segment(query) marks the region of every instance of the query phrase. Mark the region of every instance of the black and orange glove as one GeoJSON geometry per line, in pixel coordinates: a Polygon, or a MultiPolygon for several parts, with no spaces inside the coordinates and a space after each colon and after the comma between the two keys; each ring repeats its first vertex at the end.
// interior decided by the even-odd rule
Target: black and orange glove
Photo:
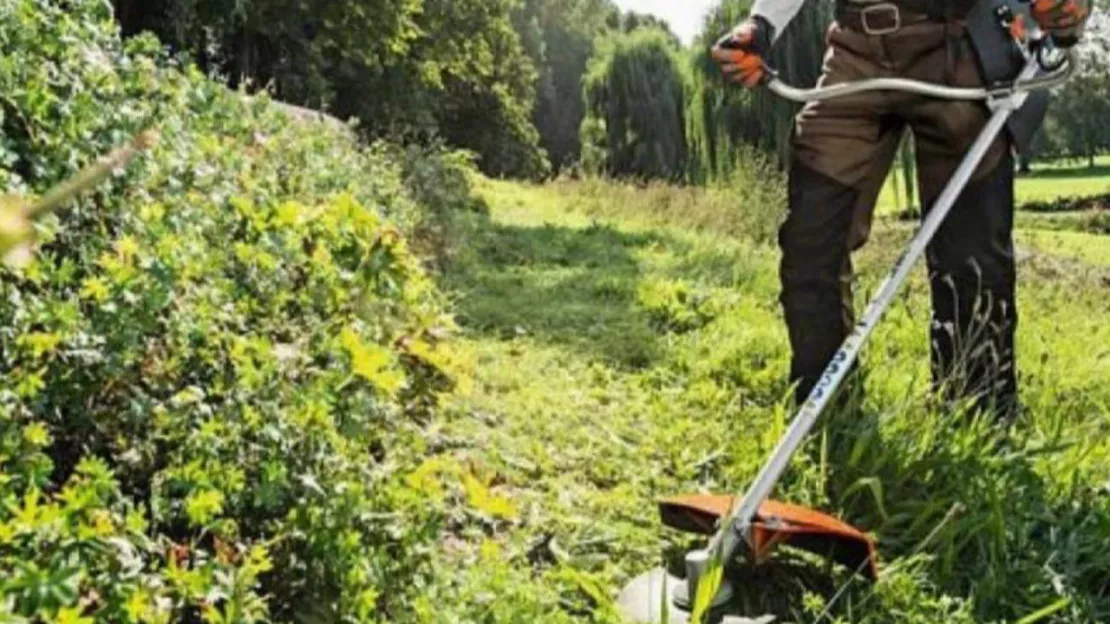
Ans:
{"type": "Polygon", "coordinates": [[[1042,30],[1051,36],[1058,47],[1069,48],[1078,43],[1090,13],[1089,0],[1033,0],[1031,14],[1042,30]]]}
{"type": "Polygon", "coordinates": [[[758,85],[765,77],[766,71],[764,61],[764,57],[770,50],[774,35],[774,28],[767,20],[760,16],[756,16],[742,23],[715,44],[711,53],[712,58],[720,65],[727,80],[750,88],[758,85]]]}

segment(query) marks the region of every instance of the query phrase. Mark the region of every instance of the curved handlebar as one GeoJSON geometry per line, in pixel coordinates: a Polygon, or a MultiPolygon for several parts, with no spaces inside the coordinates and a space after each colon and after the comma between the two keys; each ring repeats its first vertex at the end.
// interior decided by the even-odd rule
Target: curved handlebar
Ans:
{"type": "Polygon", "coordinates": [[[985,88],[961,88],[902,78],[879,78],[804,89],[792,86],[780,80],[770,68],[765,68],[768,78],[765,86],[778,96],[800,103],[829,100],[865,92],[892,90],[951,100],[988,100],[1005,97],[1018,93],[1050,88],[1061,85],[1070,78],[1075,68],[1074,58],[1069,54],[1062,66],[1043,75],[996,87],[985,88]]]}

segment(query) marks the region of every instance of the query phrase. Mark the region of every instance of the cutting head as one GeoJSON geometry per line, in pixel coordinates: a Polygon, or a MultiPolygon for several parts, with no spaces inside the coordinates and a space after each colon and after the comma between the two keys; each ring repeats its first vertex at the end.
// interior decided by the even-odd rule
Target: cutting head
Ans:
{"type": "MultiPolygon", "coordinates": [[[[874,540],[855,528],[831,516],[811,509],[773,501],[765,501],[753,521],[750,541],[751,553],[757,563],[766,560],[780,544],[784,544],[831,559],[873,580],[877,578],[877,556],[874,540]]],[[[726,517],[737,501],[732,495],[681,495],[663,500],[659,505],[662,522],[667,526],[680,531],[704,535],[715,534],[721,518],[726,517]]]]}

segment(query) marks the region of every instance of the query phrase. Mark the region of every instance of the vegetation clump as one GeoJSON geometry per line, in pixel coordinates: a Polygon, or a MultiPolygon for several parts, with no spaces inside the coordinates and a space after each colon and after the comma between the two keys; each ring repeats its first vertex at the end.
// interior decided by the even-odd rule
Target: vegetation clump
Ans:
{"type": "Polygon", "coordinates": [[[6,0],[0,4],[2,122],[0,184],[23,195],[43,191],[142,128],[157,126],[162,141],[121,176],[36,225],[39,248],[28,267],[4,269],[0,292],[0,552],[0,619],[15,621],[385,621],[409,612],[441,527],[441,514],[406,478],[425,448],[418,428],[430,418],[451,381],[441,341],[452,327],[432,284],[405,237],[428,218],[405,183],[454,165],[415,155],[404,169],[379,150],[360,148],[351,132],[326,124],[302,125],[262,98],[248,99],[164,57],[156,40],[142,36],[122,45],[109,6],[94,0],[61,3],[6,0]]]}

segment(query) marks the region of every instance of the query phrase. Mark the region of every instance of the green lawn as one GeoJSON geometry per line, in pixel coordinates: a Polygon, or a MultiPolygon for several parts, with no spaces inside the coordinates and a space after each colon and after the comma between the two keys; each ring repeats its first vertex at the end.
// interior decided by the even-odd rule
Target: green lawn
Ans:
{"type": "MultiPolygon", "coordinates": [[[[594,182],[533,186],[485,181],[480,185],[492,215],[465,222],[457,254],[443,276],[466,334],[460,348],[473,381],[456,406],[460,417],[443,426],[441,452],[480,471],[512,505],[514,520],[450,539],[445,567],[453,574],[463,600],[445,611],[482,615],[480,622],[614,622],[613,593],[623,582],[688,542],[657,524],[655,499],[683,491],[733,492],[745,486],[774,444],[789,414],[783,407],[788,350],[777,301],[777,255],[772,242],[712,233],[705,196],[692,191],[616,187],[594,182]]],[[[818,433],[795,461],[776,495],[836,513],[877,535],[887,576],[876,586],[853,585],[832,611],[853,623],[1014,621],[1050,605],[1061,607],[1052,622],[1077,623],[1110,619],[1105,571],[1110,568],[1110,503],[1094,489],[1110,480],[1110,325],[1107,321],[1110,279],[1101,254],[1060,258],[1107,240],[1071,234],[1027,241],[1031,254],[1022,259],[1020,362],[1027,413],[1019,428],[1002,442],[987,428],[926,406],[928,288],[920,268],[867,349],[868,395],[859,413],[827,415],[818,433]],[[956,502],[968,511],[938,532],[917,557],[911,556],[956,502]],[[988,452],[1003,443],[1011,452],[988,452]]],[[[791,620],[809,622],[846,576],[803,565],[801,578],[782,562],[762,568],[749,598],[791,620]]],[[[897,256],[911,230],[884,218],[859,260],[861,301],[897,256]]]]}
{"type": "Polygon", "coordinates": [[[1076,260],[1088,265],[1110,267],[1110,236],[1071,231],[1056,231],[1033,229],[1023,229],[1018,231],[1016,238],[1018,244],[1051,256],[1076,260]]]}
{"type": "Polygon", "coordinates": [[[1063,197],[1085,197],[1110,193],[1110,156],[1096,160],[1095,167],[1091,168],[1084,165],[1064,164],[1034,166],[1032,173],[1019,177],[1016,190],[1019,202],[1040,201],[1050,201],[1063,197]]]}
{"type": "MultiPolygon", "coordinates": [[[[1074,197],[1085,197],[1110,193],[1110,157],[1096,158],[1095,167],[1089,168],[1086,164],[1068,163],[1036,164],[1032,173],[1019,176],[1016,182],[1016,195],[1018,204],[1037,201],[1050,201],[1061,198],[1074,197]]],[[[904,201],[900,201],[895,192],[895,181],[889,178],[883,189],[877,204],[880,214],[890,214],[897,211],[904,201]]]]}

